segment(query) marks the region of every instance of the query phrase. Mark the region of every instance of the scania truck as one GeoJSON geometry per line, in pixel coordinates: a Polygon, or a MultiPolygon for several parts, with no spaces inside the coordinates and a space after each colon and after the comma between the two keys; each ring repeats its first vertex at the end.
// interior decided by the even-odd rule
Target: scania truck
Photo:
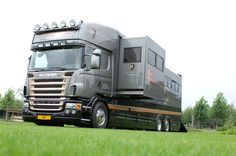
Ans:
{"type": "Polygon", "coordinates": [[[58,125],[71,124],[79,126],[86,125],[97,128],[115,127],[119,128],[146,129],[161,131],[186,131],[181,121],[181,100],[182,80],[181,75],[175,74],[165,67],[165,50],[162,48],[148,36],[142,37],[130,38],[126,37],[118,31],[109,27],[94,23],[78,22],[72,20],[68,23],[62,21],[59,26],[55,21],[49,26],[46,22],[43,26],[35,25],[34,34],[31,46],[32,54],[29,59],[29,62],[24,89],[25,102],[23,109],[23,120],[35,123],[41,125],[58,125]]]}

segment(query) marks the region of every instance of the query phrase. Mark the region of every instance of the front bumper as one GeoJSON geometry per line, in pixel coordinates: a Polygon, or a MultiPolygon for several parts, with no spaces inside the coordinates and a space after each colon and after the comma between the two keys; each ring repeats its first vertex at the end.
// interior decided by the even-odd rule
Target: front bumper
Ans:
{"type": "Polygon", "coordinates": [[[41,123],[56,123],[69,124],[78,125],[81,123],[82,113],[82,109],[73,109],[67,108],[63,110],[65,111],[59,112],[41,112],[31,111],[28,106],[24,106],[22,112],[23,112],[22,117],[23,115],[23,120],[28,122],[41,123]],[[48,117],[46,118],[40,118],[43,116],[48,117]]]}

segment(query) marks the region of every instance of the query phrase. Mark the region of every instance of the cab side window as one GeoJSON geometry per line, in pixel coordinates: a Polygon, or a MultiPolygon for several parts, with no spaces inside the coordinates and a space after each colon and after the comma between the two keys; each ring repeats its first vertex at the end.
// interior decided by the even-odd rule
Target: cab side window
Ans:
{"type": "MultiPolygon", "coordinates": [[[[108,54],[106,54],[103,50],[100,57],[100,69],[107,69],[109,65],[109,58],[108,54]]],[[[91,56],[87,56],[85,57],[85,61],[86,67],[87,67],[89,68],[91,64],[91,56]]],[[[91,55],[92,55],[94,50],[95,50],[95,48],[88,46],[87,47],[86,54],[91,55]]]]}
{"type": "MultiPolygon", "coordinates": [[[[89,68],[91,64],[91,56],[87,56],[85,57],[85,61],[86,67],[88,67],[89,68]]],[[[96,48],[93,48],[89,46],[87,46],[86,54],[90,54],[91,55],[95,49],[96,48]]]]}
{"type": "Polygon", "coordinates": [[[101,59],[100,65],[100,69],[107,69],[108,67],[109,60],[108,57],[109,59],[108,55],[103,52],[102,52],[101,57],[100,61],[101,59]]]}

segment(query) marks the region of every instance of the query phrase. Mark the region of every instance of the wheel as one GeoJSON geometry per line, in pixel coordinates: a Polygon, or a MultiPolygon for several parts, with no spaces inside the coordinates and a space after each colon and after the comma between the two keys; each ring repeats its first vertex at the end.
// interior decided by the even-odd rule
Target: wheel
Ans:
{"type": "Polygon", "coordinates": [[[171,121],[167,118],[165,118],[164,123],[164,130],[167,132],[171,131],[170,130],[170,125],[171,127],[170,122],[171,121]]]}
{"type": "Polygon", "coordinates": [[[108,124],[108,112],[107,108],[104,103],[100,102],[96,103],[93,109],[92,114],[92,126],[95,128],[106,128],[108,124]]]}
{"type": "Polygon", "coordinates": [[[163,125],[161,116],[158,116],[156,120],[156,130],[158,131],[162,131],[163,127],[163,125]]]}

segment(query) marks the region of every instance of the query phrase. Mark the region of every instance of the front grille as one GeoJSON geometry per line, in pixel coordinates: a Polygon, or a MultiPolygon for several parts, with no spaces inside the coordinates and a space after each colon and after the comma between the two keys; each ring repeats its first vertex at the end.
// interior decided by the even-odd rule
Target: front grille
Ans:
{"type": "Polygon", "coordinates": [[[30,96],[31,96],[29,100],[30,105],[30,109],[34,111],[51,111],[49,112],[56,111],[54,112],[63,110],[63,105],[65,98],[64,99],[65,94],[66,84],[66,79],[64,76],[63,78],[51,79],[36,79],[34,78],[30,79],[29,83],[30,85],[30,96]]]}

